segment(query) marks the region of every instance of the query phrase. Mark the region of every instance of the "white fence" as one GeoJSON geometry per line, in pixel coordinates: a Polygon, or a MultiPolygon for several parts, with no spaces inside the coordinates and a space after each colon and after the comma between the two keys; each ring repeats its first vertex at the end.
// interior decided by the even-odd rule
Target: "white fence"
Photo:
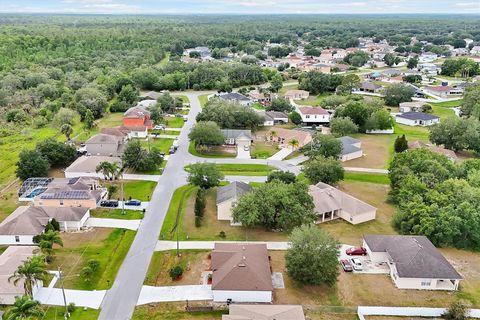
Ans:
{"type": "MultiPolygon", "coordinates": [[[[381,307],[359,306],[357,310],[357,315],[360,320],[365,320],[365,316],[402,316],[409,317],[413,316],[420,317],[440,317],[446,310],[446,308],[434,308],[412,307],[381,307]]],[[[480,318],[480,309],[470,309],[470,318],[480,318]]]]}

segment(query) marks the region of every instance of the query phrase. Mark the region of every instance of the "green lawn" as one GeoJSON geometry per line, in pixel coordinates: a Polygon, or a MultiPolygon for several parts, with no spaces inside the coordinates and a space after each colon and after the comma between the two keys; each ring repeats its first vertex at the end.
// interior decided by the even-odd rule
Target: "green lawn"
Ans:
{"type": "Polygon", "coordinates": [[[429,139],[429,132],[428,128],[419,126],[409,126],[396,123],[394,125],[394,130],[396,135],[401,135],[405,134],[407,140],[417,140],[428,141],[429,139]]]}
{"type": "Polygon", "coordinates": [[[166,130],[161,134],[170,135],[180,135],[181,132],[179,131],[170,130],[166,130]]]}
{"type": "Polygon", "coordinates": [[[143,219],[143,215],[142,211],[134,210],[125,210],[125,214],[122,214],[122,209],[108,209],[105,208],[101,209],[91,210],[90,213],[91,217],[98,218],[120,219],[124,220],[128,220],[143,219]]]}
{"type": "Polygon", "coordinates": [[[156,148],[161,152],[168,154],[169,150],[173,143],[174,139],[168,138],[149,138],[148,142],[142,139],[141,142],[142,146],[148,149],[148,147],[152,148],[156,148]]]}
{"type": "Polygon", "coordinates": [[[279,151],[278,145],[270,143],[257,141],[259,142],[254,143],[251,148],[251,154],[252,158],[256,158],[265,159],[273,155],[279,151]]]}
{"type": "Polygon", "coordinates": [[[190,141],[188,149],[189,153],[196,156],[200,157],[209,158],[234,158],[236,157],[236,153],[231,153],[216,149],[213,149],[207,152],[195,149],[195,143],[192,141],[190,141]]]}
{"type": "Polygon", "coordinates": [[[452,109],[452,108],[442,106],[438,106],[435,104],[431,104],[433,110],[433,114],[439,117],[440,117],[441,120],[444,120],[449,118],[456,117],[455,113],[452,109]]]}
{"type": "Polygon", "coordinates": [[[344,180],[347,181],[356,181],[372,183],[383,184],[390,185],[390,181],[387,174],[375,174],[365,173],[349,172],[345,172],[344,180]]]}
{"type": "Polygon", "coordinates": [[[434,103],[429,103],[433,106],[449,108],[456,107],[462,105],[463,101],[463,99],[461,100],[449,101],[434,103]]]}
{"type": "Polygon", "coordinates": [[[295,100],[295,103],[300,105],[315,106],[320,106],[320,105],[324,98],[330,95],[331,94],[323,94],[319,95],[313,95],[309,96],[309,98],[302,100],[295,100]]]}
{"type": "Polygon", "coordinates": [[[257,110],[264,111],[265,109],[265,107],[261,104],[257,102],[258,103],[254,103],[252,106],[253,108],[257,110]]]}
{"type": "MultiPolygon", "coordinates": [[[[133,315],[132,320],[143,320],[147,319],[152,320],[221,320],[222,314],[228,314],[228,312],[220,310],[201,312],[184,312],[185,303],[158,303],[156,304],[142,305],[136,307],[133,315]]],[[[205,304],[201,302],[189,302],[189,304],[194,306],[199,305],[205,306],[205,304]]]]}
{"type": "Polygon", "coordinates": [[[289,90],[299,89],[298,88],[298,84],[287,84],[289,85],[285,85],[279,90],[278,94],[282,96],[289,90]]]}
{"type": "Polygon", "coordinates": [[[169,61],[170,57],[170,53],[166,53],[165,57],[161,60],[158,64],[159,67],[163,67],[167,65],[168,64],[170,60],[169,61]]]}
{"type": "Polygon", "coordinates": [[[173,94],[174,97],[177,97],[181,99],[183,103],[190,103],[190,102],[189,98],[185,95],[179,95],[173,94]]]}
{"type": "Polygon", "coordinates": [[[123,122],[123,113],[106,113],[102,118],[98,120],[96,126],[90,130],[81,132],[76,138],[75,141],[80,142],[84,142],[94,135],[99,133],[103,128],[108,128],[117,126],[121,126],[123,122]]]}
{"type": "MultiPolygon", "coordinates": [[[[173,195],[161,230],[160,239],[171,239],[175,235],[174,231],[177,224],[182,226],[183,222],[183,214],[180,214],[183,209],[184,212],[186,204],[186,200],[196,191],[196,187],[189,185],[185,185],[175,190],[173,195]]],[[[178,230],[178,235],[179,239],[187,239],[182,228],[178,230]]]]}
{"type": "MultiPolygon", "coordinates": [[[[98,319],[101,310],[89,309],[85,309],[78,306],[75,311],[70,315],[69,320],[94,320],[98,319]]],[[[65,308],[60,306],[45,306],[46,312],[42,320],[59,320],[63,319],[65,308]]]]}
{"type": "Polygon", "coordinates": [[[61,235],[64,243],[64,247],[55,248],[55,260],[47,267],[55,271],[60,265],[65,275],[65,287],[70,289],[89,290],[101,290],[110,288],[114,280],[119,268],[125,257],[135,236],[135,231],[120,229],[107,229],[97,228],[87,233],[66,233],[61,235]],[[80,272],[87,264],[89,260],[97,260],[100,264],[99,269],[87,280],[80,276],[80,272]]]}
{"type": "MultiPolygon", "coordinates": [[[[277,168],[263,164],[215,164],[218,170],[222,172],[225,175],[251,176],[266,176],[277,168]]],[[[188,172],[190,166],[186,166],[185,168],[188,172]]]]}
{"type": "Polygon", "coordinates": [[[199,95],[198,97],[201,107],[206,106],[204,105],[208,102],[208,98],[209,94],[202,94],[204,95],[199,95]]]}
{"type": "Polygon", "coordinates": [[[167,128],[179,128],[183,127],[184,123],[184,121],[182,117],[165,117],[166,124],[167,128]]]}
{"type": "MultiPolygon", "coordinates": [[[[149,201],[155,187],[156,187],[157,183],[152,181],[126,181],[123,183],[124,193],[124,198],[127,199],[131,198],[143,201],[149,201]]],[[[110,199],[117,199],[121,198],[121,182],[116,181],[114,182],[105,182],[104,185],[107,186],[113,184],[117,186],[116,192],[112,195],[110,195],[110,199]]]]}

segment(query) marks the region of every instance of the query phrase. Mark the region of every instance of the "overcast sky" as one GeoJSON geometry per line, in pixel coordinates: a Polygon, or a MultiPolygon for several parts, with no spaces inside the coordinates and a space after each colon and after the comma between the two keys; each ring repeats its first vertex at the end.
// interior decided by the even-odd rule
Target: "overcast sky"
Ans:
{"type": "Polygon", "coordinates": [[[112,0],[0,0],[0,12],[37,13],[99,13],[122,14],[174,14],[197,13],[226,13],[249,14],[263,14],[284,13],[288,14],[303,13],[429,13],[480,13],[480,0],[333,0],[243,0],[146,0],[134,1],[112,0]]]}

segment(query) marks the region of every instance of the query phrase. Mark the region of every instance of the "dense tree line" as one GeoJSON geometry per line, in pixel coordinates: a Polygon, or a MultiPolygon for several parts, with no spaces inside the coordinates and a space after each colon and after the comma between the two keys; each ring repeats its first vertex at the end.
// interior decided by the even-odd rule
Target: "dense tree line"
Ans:
{"type": "Polygon", "coordinates": [[[421,234],[427,236],[436,246],[454,246],[458,248],[480,249],[480,160],[468,160],[460,164],[455,164],[446,157],[426,149],[417,149],[396,154],[390,166],[391,194],[392,200],[399,206],[399,211],[394,218],[394,227],[403,234],[421,234]]]}

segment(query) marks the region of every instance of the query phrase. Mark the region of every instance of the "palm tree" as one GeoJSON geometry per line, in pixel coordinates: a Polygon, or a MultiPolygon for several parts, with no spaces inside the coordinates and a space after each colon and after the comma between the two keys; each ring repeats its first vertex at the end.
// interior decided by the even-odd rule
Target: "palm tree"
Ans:
{"type": "Polygon", "coordinates": [[[271,140],[273,143],[273,138],[277,136],[277,132],[275,130],[271,130],[270,133],[271,140]]]}
{"type": "Polygon", "coordinates": [[[63,124],[61,127],[60,132],[66,136],[67,140],[70,140],[70,135],[73,133],[73,129],[71,125],[69,124],[63,124]]]}
{"type": "Polygon", "coordinates": [[[44,312],[40,306],[39,302],[30,298],[29,296],[24,296],[20,297],[16,297],[15,302],[12,307],[7,310],[3,318],[7,320],[14,320],[35,319],[39,319],[44,316],[44,312]]]}
{"type": "Polygon", "coordinates": [[[104,175],[104,179],[107,180],[107,179],[111,180],[117,178],[118,178],[119,174],[120,174],[121,168],[117,162],[102,161],[96,168],[96,173],[100,172],[104,175]]]}
{"type": "Polygon", "coordinates": [[[63,247],[63,242],[60,236],[58,231],[53,230],[49,230],[44,233],[41,234],[36,237],[35,236],[34,242],[38,243],[38,245],[40,248],[41,252],[45,254],[46,256],[46,260],[50,260],[48,259],[52,256],[53,250],[53,245],[55,244],[59,245],[63,247]]]}
{"type": "Polygon", "coordinates": [[[297,139],[293,139],[288,142],[288,143],[293,149],[294,151],[299,145],[299,141],[297,139]]]}
{"type": "Polygon", "coordinates": [[[22,280],[24,281],[24,286],[26,296],[32,296],[32,287],[34,283],[38,280],[43,280],[47,274],[44,258],[42,255],[36,255],[29,258],[21,265],[17,269],[11,277],[9,277],[8,282],[12,281],[15,286],[22,280]]]}

